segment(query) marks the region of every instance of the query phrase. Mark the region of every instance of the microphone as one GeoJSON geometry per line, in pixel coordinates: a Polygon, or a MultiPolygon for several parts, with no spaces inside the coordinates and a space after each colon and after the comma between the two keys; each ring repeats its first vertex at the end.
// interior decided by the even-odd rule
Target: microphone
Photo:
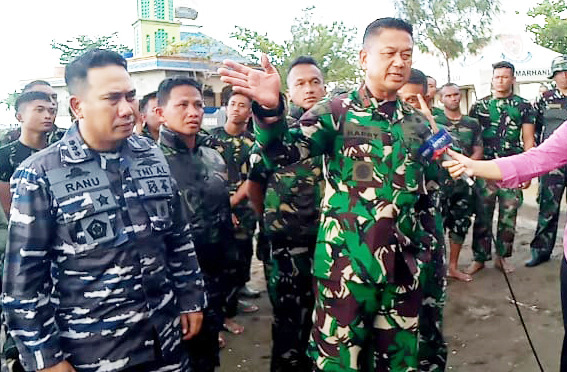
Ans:
{"type": "MultiPolygon", "coordinates": [[[[442,127],[437,133],[430,135],[430,132],[424,128],[424,130],[417,131],[417,133],[424,141],[424,142],[418,151],[420,157],[428,161],[436,160],[440,158],[443,161],[448,161],[453,160],[446,152],[453,142],[451,135],[442,127]]],[[[462,173],[459,178],[466,182],[471,188],[474,184],[474,181],[467,173],[462,173]]]]}

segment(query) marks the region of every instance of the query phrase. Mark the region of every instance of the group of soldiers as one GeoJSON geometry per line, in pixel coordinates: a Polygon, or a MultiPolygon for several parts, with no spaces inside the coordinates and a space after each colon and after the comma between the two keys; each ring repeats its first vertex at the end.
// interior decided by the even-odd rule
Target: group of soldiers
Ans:
{"type": "MultiPolygon", "coordinates": [[[[206,133],[202,128],[204,101],[201,84],[187,76],[167,78],[138,104],[125,59],[110,50],[90,50],[66,66],[65,77],[75,123],[66,131],[53,127],[58,104],[52,88],[40,81],[26,87],[15,104],[21,127],[19,138],[0,149],[0,198],[5,212],[3,224],[9,219],[2,294],[3,316],[9,337],[3,348],[3,368],[13,371],[212,371],[220,364],[221,329],[241,333],[244,329],[234,321],[241,293],[249,279],[255,232],[257,256],[262,260],[273,312],[271,371],[444,371],[447,351],[441,328],[447,276],[466,281],[491,258],[492,215],[497,198],[500,204],[495,266],[508,272],[521,190],[498,190],[478,179],[474,190],[461,180],[452,181],[436,161],[422,156],[423,144],[440,129],[448,130],[454,140],[453,147],[474,158],[495,159],[528,150],[567,119],[567,56],[554,59],[551,72],[556,85],[533,106],[514,93],[514,66],[507,61],[493,64],[492,94],[474,103],[468,116],[461,114],[459,87],[449,82],[438,90],[443,109],[432,106],[437,95],[435,80],[412,68],[413,26],[397,18],[380,18],[367,26],[359,59],[365,74],[361,86],[348,93],[327,96],[323,75],[315,59],[301,55],[290,65],[287,76],[288,97],[280,92],[280,76],[264,55],[260,70],[229,61],[219,71],[222,80],[234,87],[227,105],[227,124],[206,133]],[[466,274],[458,269],[459,254],[474,214],[473,263],[466,274]],[[450,251],[448,275],[445,266],[445,229],[449,232],[450,251]],[[253,116],[254,134],[248,129],[253,116]]],[[[545,200],[561,197],[565,181],[564,172],[540,183],[542,209],[528,267],[548,260],[554,245],[559,199],[551,210],[545,200]]],[[[240,303],[240,309],[257,310],[254,304],[240,303]]]]}

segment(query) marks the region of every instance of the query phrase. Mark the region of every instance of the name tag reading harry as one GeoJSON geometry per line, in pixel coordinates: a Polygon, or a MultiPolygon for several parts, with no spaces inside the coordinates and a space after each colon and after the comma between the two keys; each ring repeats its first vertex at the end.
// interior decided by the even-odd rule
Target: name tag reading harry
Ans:
{"type": "Polygon", "coordinates": [[[365,126],[361,125],[348,121],[344,123],[344,137],[349,138],[361,138],[371,140],[381,139],[382,133],[381,129],[376,126],[365,126]]]}
{"type": "Polygon", "coordinates": [[[561,109],[563,105],[555,103],[552,103],[548,105],[548,109],[561,109]]]}

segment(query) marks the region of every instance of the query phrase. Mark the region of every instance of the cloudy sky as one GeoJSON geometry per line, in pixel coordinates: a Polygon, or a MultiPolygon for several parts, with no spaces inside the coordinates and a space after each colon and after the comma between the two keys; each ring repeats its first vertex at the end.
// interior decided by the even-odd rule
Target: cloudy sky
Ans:
{"type": "MultiPolygon", "coordinates": [[[[80,0],[28,0],[10,1],[2,0],[0,7],[0,32],[3,55],[0,59],[0,100],[5,98],[6,94],[22,87],[20,81],[26,79],[44,78],[52,76],[54,68],[58,63],[58,53],[50,48],[51,40],[64,41],[79,34],[93,35],[106,35],[117,31],[123,43],[133,47],[133,31],[131,25],[136,19],[136,0],[98,0],[94,1],[80,0]]],[[[219,0],[215,1],[201,0],[179,0],[179,3],[193,7],[199,11],[198,23],[203,26],[203,32],[232,46],[236,45],[228,36],[236,24],[264,33],[277,41],[284,41],[289,35],[289,29],[294,20],[306,6],[316,5],[315,19],[324,23],[343,21],[347,26],[357,27],[360,34],[368,23],[377,18],[396,15],[392,0],[359,1],[350,3],[343,0],[293,0],[277,1],[255,0],[219,0]],[[344,4],[362,4],[366,2],[365,8],[349,8],[344,4]]],[[[497,24],[507,30],[514,29],[521,31],[528,20],[525,16],[529,1],[502,0],[507,12],[497,24]],[[521,15],[514,15],[517,10],[521,15]]],[[[4,106],[0,105],[0,124],[6,116],[4,106]]]]}

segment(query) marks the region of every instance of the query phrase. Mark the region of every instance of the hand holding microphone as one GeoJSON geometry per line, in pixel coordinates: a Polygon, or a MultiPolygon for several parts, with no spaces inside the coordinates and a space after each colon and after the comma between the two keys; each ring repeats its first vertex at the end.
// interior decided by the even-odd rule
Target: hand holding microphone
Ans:
{"type": "Polygon", "coordinates": [[[419,149],[419,156],[429,161],[441,158],[443,161],[442,165],[447,168],[452,167],[449,171],[452,178],[460,178],[472,187],[475,181],[471,178],[472,174],[472,168],[467,168],[468,161],[472,164],[472,160],[450,149],[452,142],[452,136],[443,128],[438,130],[435,134],[428,136],[425,140],[423,144],[419,149]]]}

